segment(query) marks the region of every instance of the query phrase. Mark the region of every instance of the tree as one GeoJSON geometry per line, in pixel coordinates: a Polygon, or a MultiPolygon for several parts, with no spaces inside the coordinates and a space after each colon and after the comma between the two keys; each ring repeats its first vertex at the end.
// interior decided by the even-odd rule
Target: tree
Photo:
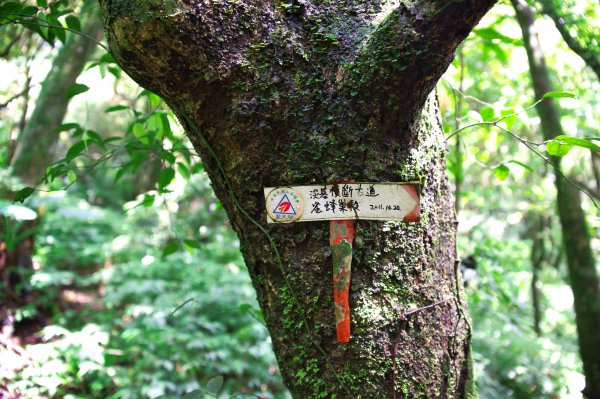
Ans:
{"type": "Polygon", "coordinates": [[[587,21],[585,17],[597,15],[597,5],[591,2],[587,5],[586,10],[590,15],[582,15],[577,13],[573,9],[576,4],[574,1],[539,0],[543,10],[552,20],[566,43],[575,53],[581,57],[600,80],[600,43],[598,43],[598,38],[600,34],[600,27],[587,21]]]}
{"type": "MultiPolygon", "coordinates": [[[[598,322],[600,318],[600,284],[592,252],[586,217],[581,205],[580,191],[565,179],[560,169],[560,158],[553,156],[552,161],[556,166],[557,206],[563,234],[571,287],[573,292],[580,352],[586,377],[585,397],[595,399],[600,397],[600,335],[598,331],[598,322]]],[[[518,21],[523,32],[524,44],[527,51],[534,92],[539,99],[553,90],[548,69],[545,62],[540,42],[534,27],[535,12],[524,0],[511,0],[515,9],[518,21]]],[[[551,140],[563,134],[560,119],[560,111],[554,100],[550,98],[539,104],[538,110],[545,140],[551,140]]]]}
{"type": "Polygon", "coordinates": [[[162,96],[177,115],[202,159],[216,191],[239,237],[243,254],[269,329],[284,380],[295,397],[461,398],[470,396],[469,327],[457,269],[454,210],[445,172],[445,148],[435,96],[429,94],[453,58],[455,49],[493,4],[494,0],[441,2],[423,0],[409,3],[368,2],[144,1],[133,5],[125,0],[101,1],[111,49],[119,64],[141,85],[162,96]],[[331,263],[326,222],[266,227],[262,188],[268,186],[298,185],[347,179],[362,181],[420,181],[423,223],[413,226],[360,221],[357,225],[351,294],[353,336],[349,345],[336,343],[331,281],[331,263]]]}
{"type": "Polygon", "coordinates": [[[92,2],[86,2],[82,5],[81,16],[83,27],[82,34],[72,34],[60,50],[54,60],[53,65],[43,83],[41,92],[36,102],[36,106],[24,130],[19,134],[15,154],[12,163],[13,173],[29,184],[36,184],[43,175],[46,168],[54,159],[54,153],[59,134],[57,129],[61,124],[66,113],[70,99],[75,92],[69,94],[69,90],[81,73],[86,63],[96,49],[97,45],[91,38],[99,39],[102,35],[103,31],[96,4],[92,2]]]}

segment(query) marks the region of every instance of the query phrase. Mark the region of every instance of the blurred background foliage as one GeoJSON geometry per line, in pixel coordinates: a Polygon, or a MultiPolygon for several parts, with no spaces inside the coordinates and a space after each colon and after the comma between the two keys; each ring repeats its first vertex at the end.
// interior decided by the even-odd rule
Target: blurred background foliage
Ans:
{"type": "MultiPolygon", "coordinates": [[[[31,173],[16,166],[20,145],[29,148],[38,140],[30,130],[49,84],[69,66],[57,66],[59,53],[91,22],[81,1],[42,1],[30,2],[0,2],[0,213],[0,277],[0,397],[112,398],[289,397],[280,379],[270,340],[239,250],[239,244],[195,154],[178,123],[161,99],[132,82],[97,42],[80,70],[64,80],[60,88],[68,106],[63,114],[42,118],[43,131],[52,131],[53,142],[46,147],[48,167],[31,173]],[[21,205],[11,203],[15,197],[27,200],[21,205]]],[[[555,203],[554,174],[547,163],[516,139],[488,122],[505,117],[501,125],[525,141],[544,142],[536,109],[526,109],[535,102],[522,35],[509,2],[500,2],[459,49],[453,63],[437,88],[448,145],[448,173],[455,186],[459,224],[459,250],[473,324],[473,356],[481,398],[581,398],[584,378],[578,350],[573,301],[555,203]]],[[[600,54],[597,4],[590,0],[570,2],[544,1],[530,2],[540,14],[536,26],[543,37],[544,53],[557,89],[572,93],[578,98],[559,98],[564,133],[573,137],[600,137],[600,84],[592,60],[600,54]]],[[[563,159],[563,170],[597,199],[600,188],[599,158],[593,151],[575,146],[563,159]]],[[[600,247],[598,210],[586,195],[583,201],[596,258],[600,247]]]]}

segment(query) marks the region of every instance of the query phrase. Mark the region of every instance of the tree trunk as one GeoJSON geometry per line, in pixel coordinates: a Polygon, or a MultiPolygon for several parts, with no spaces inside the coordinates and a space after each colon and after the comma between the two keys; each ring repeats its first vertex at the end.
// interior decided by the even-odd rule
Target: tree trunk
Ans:
{"type": "MultiPolygon", "coordinates": [[[[600,399],[600,285],[591,248],[590,237],[585,214],[581,207],[580,192],[557,173],[555,183],[557,190],[557,205],[564,239],[571,288],[573,292],[580,353],[586,378],[586,387],[583,393],[589,399],[600,399]]],[[[537,98],[541,98],[545,93],[553,91],[548,70],[545,64],[543,53],[534,25],[535,17],[534,10],[523,0],[511,0],[516,11],[517,18],[523,32],[524,43],[527,51],[534,90],[537,98]]],[[[559,109],[553,99],[547,99],[537,107],[545,140],[549,140],[562,134],[559,109]]],[[[560,168],[560,158],[554,158],[553,162],[560,168]]]]}
{"type": "MultiPolygon", "coordinates": [[[[25,183],[33,185],[39,182],[45,173],[46,167],[54,161],[54,151],[59,135],[56,130],[62,123],[70,100],[67,94],[68,90],[81,73],[86,63],[96,48],[97,44],[85,36],[73,33],[59,51],[53,62],[52,68],[45,79],[34,110],[26,126],[19,135],[16,149],[12,164],[13,174],[21,178],[25,183]]],[[[102,34],[102,24],[98,14],[98,8],[96,3],[85,1],[80,15],[84,33],[88,36],[100,38],[102,34]]]]}
{"type": "Polygon", "coordinates": [[[570,49],[583,59],[600,80],[600,48],[593,42],[598,40],[598,34],[600,34],[600,28],[593,23],[586,21],[584,17],[575,13],[572,9],[577,3],[573,1],[539,0],[545,13],[553,20],[557,29],[570,49]],[[578,30],[574,35],[571,27],[577,27],[578,30]],[[581,32],[585,30],[588,32],[581,32]]]}
{"type": "Polygon", "coordinates": [[[452,200],[445,170],[445,147],[436,100],[428,95],[452,59],[455,49],[495,1],[418,1],[393,5],[388,2],[254,1],[170,1],[136,4],[123,0],[103,0],[103,8],[110,46],[118,62],[137,82],[162,96],[175,112],[203,160],[214,187],[241,242],[242,251],[267,323],[284,380],[295,398],[469,398],[471,389],[469,358],[470,329],[456,269],[455,222],[452,200]],[[352,335],[349,345],[336,342],[331,255],[327,222],[267,225],[262,187],[317,184],[352,179],[359,181],[420,181],[422,223],[410,225],[367,221],[357,221],[351,283],[352,335]]]}

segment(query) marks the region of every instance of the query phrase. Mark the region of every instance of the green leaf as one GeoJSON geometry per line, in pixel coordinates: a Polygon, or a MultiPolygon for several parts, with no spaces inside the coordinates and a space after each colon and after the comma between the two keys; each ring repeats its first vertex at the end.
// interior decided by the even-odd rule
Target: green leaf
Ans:
{"type": "Polygon", "coordinates": [[[569,144],[563,143],[559,141],[553,140],[552,141],[546,142],[545,147],[546,145],[546,151],[549,155],[556,156],[564,156],[570,151],[571,147],[569,144]]]}
{"type": "Polygon", "coordinates": [[[132,130],[134,134],[134,136],[139,139],[138,140],[144,144],[148,144],[151,143],[146,130],[144,127],[141,122],[137,122],[133,124],[132,130]]]}
{"type": "Polygon", "coordinates": [[[110,113],[125,110],[130,109],[130,107],[125,105],[117,105],[109,107],[105,111],[105,113],[110,113]]]}
{"type": "Polygon", "coordinates": [[[564,91],[552,91],[554,92],[549,92],[544,94],[542,98],[576,98],[576,95],[572,93],[564,91]]]}
{"type": "Polygon", "coordinates": [[[120,78],[122,69],[116,66],[108,66],[107,68],[110,73],[118,80],[120,78]]]}
{"type": "Polygon", "coordinates": [[[159,175],[158,182],[158,187],[160,191],[162,191],[170,184],[173,179],[175,175],[175,171],[172,168],[162,169],[159,175]]]}
{"type": "MultiPolygon", "coordinates": [[[[31,29],[35,31],[41,35],[49,44],[54,45],[55,35],[53,29],[50,25],[49,27],[50,22],[47,19],[47,15],[43,12],[39,12],[35,20],[36,21],[26,25],[31,29]]],[[[38,12],[38,8],[34,6],[36,14],[38,12]]],[[[23,11],[21,9],[21,14],[23,11]]]]}
{"type": "MultiPolygon", "coordinates": [[[[20,14],[22,6],[19,3],[15,2],[9,2],[0,6],[0,16],[3,17],[7,17],[14,18],[18,16],[15,14],[20,14]]],[[[1,22],[3,23],[5,21],[0,21],[1,22]]]]}
{"type": "Polygon", "coordinates": [[[519,44],[520,40],[506,36],[495,29],[490,27],[491,28],[487,28],[475,29],[473,33],[489,41],[496,40],[509,44],[519,44]]]}
{"type": "Polygon", "coordinates": [[[13,202],[18,202],[22,203],[35,192],[34,188],[30,187],[26,187],[17,192],[16,194],[13,202]]]}
{"type": "Polygon", "coordinates": [[[38,8],[33,6],[29,6],[22,8],[19,12],[19,14],[22,14],[27,16],[31,16],[35,15],[38,12],[38,8]]]}
{"type": "Polygon", "coordinates": [[[600,146],[597,145],[588,140],[581,138],[563,135],[559,135],[554,139],[570,145],[572,146],[576,146],[590,149],[597,152],[600,152],[600,146]]]}
{"type": "Polygon", "coordinates": [[[493,108],[491,107],[484,107],[480,112],[480,114],[484,122],[490,122],[494,120],[495,112],[493,108]]]}
{"type": "Polygon", "coordinates": [[[61,42],[65,43],[66,39],[66,32],[63,28],[62,24],[61,23],[54,15],[50,14],[46,15],[46,21],[53,26],[50,28],[54,34],[61,42]]]}
{"type": "Polygon", "coordinates": [[[67,173],[67,176],[70,184],[74,184],[75,183],[77,179],[77,175],[76,174],[73,170],[69,170],[67,173]]]}
{"type": "Polygon", "coordinates": [[[486,49],[488,49],[492,51],[497,59],[502,62],[506,62],[508,59],[508,55],[503,46],[502,46],[490,41],[487,41],[483,43],[486,49]]]}
{"type": "MultiPolygon", "coordinates": [[[[27,24],[26,27],[32,31],[36,33],[43,39],[47,41],[48,39],[46,32],[38,22],[32,22],[31,24],[27,24]]],[[[36,10],[38,9],[34,7],[35,11],[36,10]]],[[[23,13],[22,9],[20,13],[23,13]]]]}
{"type": "Polygon", "coordinates": [[[56,4],[61,2],[64,3],[64,0],[63,0],[59,2],[54,2],[50,4],[50,8],[53,15],[57,18],[68,14],[72,14],[75,10],[68,8],[63,9],[59,9],[60,4],[56,4]]]}
{"type": "Polygon", "coordinates": [[[87,145],[85,141],[80,141],[76,143],[67,151],[67,153],[64,159],[68,162],[72,161],[72,160],[76,157],[85,149],[86,149],[87,145]]]}
{"type": "Polygon", "coordinates": [[[515,160],[511,160],[507,162],[509,162],[520,166],[529,171],[533,171],[533,169],[528,165],[522,162],[515,160]]]}
{"type": "Polygon", "coordinates": [[[162,101],[162,100],[159,96],[148,90],[143,90],[138,97],[139,98],[143,97],[143,96],[147,97],[150,103],[151,107],[156,108],[162,101]]]}
{"type": "Polygon", "coordinates": [[[162,252],[162,257],[166,257],[178,251],[180,247],[178,243],[176,242],[171,242],[165,246],[162,252]]]}
{"type": "Polygon", "coordinates": [[[164,129],[162,121],[160,115],[160,113],[155,112],[150,115],[147,120],[147,124],[148,130],[154,132],[156,136],[158,139],[162,139],[164,136],[164,129]]]}
{"type": "Polygon", "coordinates": [[[67,27],[78,32],[81,31],[81,24],[79,18],[73,15],[68,15],[65,19],[65,20],[67,27]]]}
{"type": "Polygon", "coordinates": [[[105,53],[100,59],[100,63],[116,63],[116,61],[112,55],[111,53],[105,53]]]}
{"type": "Polygon", "coordinates": [[[72,129],[76,129],[80,128],[80,125],[76,123],[65,123],[55,129],[56,134],[57,133],[70,130],[72,129]]]}
{"type": "Polygon", "coordinates": [[[517,118],[517,115],[515,115],[515,110],[511,108],[512,109],[503,109],[501,112],[501,116],[503,117],[502,122],[504,122],[507,130],[511,130],[516,122],[517,118]]]}
{"type": "Polygon", "coordinates": [[[243,313],[252,313],[252,312],[254,309],[255,308],[251,305],[246,303],[242,304],[237,308],[243,313]]]}
{"type": "Polygon", "coordinates": [[[176,162],[176,158],[174,154],[172,152],[165,150],[161,150],[160,153],[160,158],[164,160],[171,164],[173,164],[176,162]]]}
{"type": "Polygon", "coordinates": [[[202,172],[204,169],[203,163],[201,162],[195,163],[192,167],[191,173],[194,174],[196,174],[202,172]]]}
{"type": "Polygon", "coordinates": [[[207,382],[206,389],[209,393],[218,394],[221,390],[223,386],[223,382],[224,382],[223,376],[217,376],[213,378],[212,378],[207,382]]]}
{"type": "Polygon", "coordinates": [[[192,247],[191,247],[184,242],[183,245],[183,247],[188,253],[193,255],[194,254],[196,250],[192,247]]]}
{"type": "Polygon", "coordinates": [[[46,0],[36,0],[36,3],[38,7],[44,7],[44,9],[48,5],[46,0]]]}
{"type": "Polygon", "coordinates": [[[191,174],[189,169],[185,164],[179,163],[177,165],[178,172],[185,180],[189,180],[191,174]]]}
{"type": "Polygon", "coordinates": [[[160,115],[161,121],[162,119],[163,129],[164,131],[166,136],[170,136],[172,135],[172,131],[169,119],[167,113],[161,112],[160,115]]]}
{"type": "Polygon", "coordinates": [[[141,204],[142,205],[145,207],[151,207],[154,203],[155,199],[155,195],[145,194],[141,204]]]}
{"type": "Polygon", "coordinates": [[[89,88],[86,84],[74,83],[68,90],[67,94],[68,98],[71,98],[75,96],[85,92],[89,90],[89,88]]]}
{"type": "Polygon", "coordinates": [[[182,399],[204,399],[205,397],[204,392],[200,390],[194,390],[187,393],[182,396],[182,399]]]}
{"type": "Polygon", "coordinates": [[[494,171],[495,175],[499,180],[503,181],[507,179],[510,174],[510,169],[504,164],[500,164],[502,165],[497,166],[494,171]]]}
{"type": "Polygon", "coordinates": [[[58,176],[62,176],[66,174],[68,170],[65,166],[64,163],[56,163],[47,167],[46,171],[46,175],[44,177],[44,182],[46,183],[50,183],[54,181],[58,176]]]}
{"type": "Polygon", "coordinates": [[[103,140],[101,136],[96,132],[92,130],[86,130],[83,135],[83,140],[86,141],[90,141],[98,143],[103,144],[103,140]]]}
{"type": "Polygon", "coordinates": [[[188,246],[194,249],[200,249],[201,247],[201,245],[197,240],[187,239],[184,241],[184,245],[188,246]]]}

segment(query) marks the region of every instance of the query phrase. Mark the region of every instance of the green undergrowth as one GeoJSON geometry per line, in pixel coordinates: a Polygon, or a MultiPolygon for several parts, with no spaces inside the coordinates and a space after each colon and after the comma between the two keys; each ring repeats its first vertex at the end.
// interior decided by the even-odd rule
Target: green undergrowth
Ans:
{"type": "Polygon", "coordinates": [[[480,398],[577,398],[583,382],[577,349],[576,334],[571,306],[572,296],[569,287],[565,285],[564,270],[548,268],[542,271],[539,284],[542,294],[542,336],[537,336],[534,330],[534,320],[531,299],[531,279],[528,242],[517,239],[515,231],[499,230],[494,231],[491,226],[498,221],[491,219],[474,228],[458,241],[463,257],[472,256],[476,262],[476,274],[466,282],[466,291],[473,320],[473,359],[480,398]]]}
{"type": "Polygon", "coordinates": [[[31,364],[12,375],[0,376],[9,380],[11,389],[27,397],[78,398],[125,398],[238,397],[287,398],[272,350],[270,338],[256,301],[256,296],[239,252],[239,245],[233,231],[222,223],[226,217],[211,192],[205,176],[194,179],[185,192],[176,198],[164,198],[163,206],[144,207],[127,204],[128,211],[95,207],[84,201],[70,196],[38,200],[44,214],[38,239],[36,260],[40,269],[30,275],[26,285],[37,298],[27,315],[34,317],[51,303],[49,324],[38,333],[38,342],[26,347],[31,364]],[[183,243],[177,252],[167,255],[164,249],[172,243],[183,243]],[[167,207],[176,212],[165,213],[167,207]]]}

